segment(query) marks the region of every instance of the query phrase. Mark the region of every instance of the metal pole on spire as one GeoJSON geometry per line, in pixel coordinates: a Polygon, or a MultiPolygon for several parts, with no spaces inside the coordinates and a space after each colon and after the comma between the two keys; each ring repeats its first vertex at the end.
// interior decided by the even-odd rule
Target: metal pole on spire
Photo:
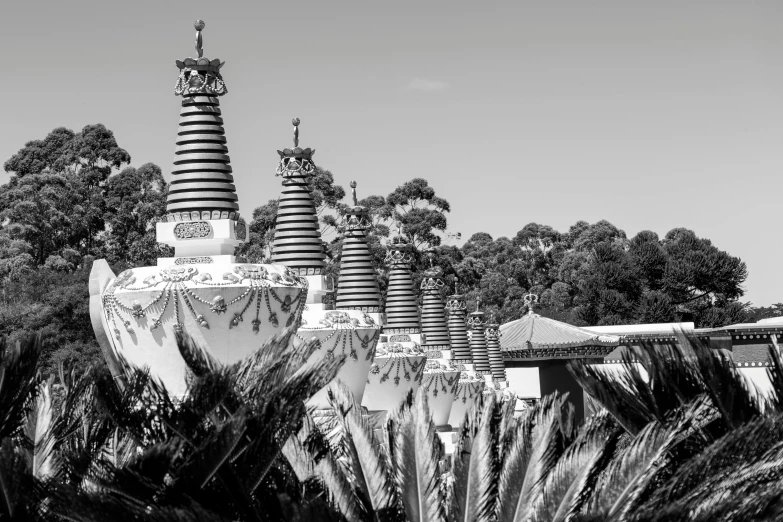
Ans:
{"type": "Polygon", "coordinates": [[[358,206],[357,191],[356,193],[357,182],[355,181],[350,181],[350,186],[352,190],[352,194],[353,202],[354,206],[358,206]]]}
{"type": "Polygon", "coordinates": [[[295,118],[291,121],[295,128],[294,135],[294,146],[297,147],[299,146],[299,131],[298,127],[300,123],[300,119],[299,118],[295,118]]]}
{"type": "Polygon", "coordinates": [[[195,48],[197,51],[199,58],[203,57],[203,48],[202,31],[205,27],[205,22],[202,20],[195,20],[194,27],[197,31],[196,43],[195,48]]]}

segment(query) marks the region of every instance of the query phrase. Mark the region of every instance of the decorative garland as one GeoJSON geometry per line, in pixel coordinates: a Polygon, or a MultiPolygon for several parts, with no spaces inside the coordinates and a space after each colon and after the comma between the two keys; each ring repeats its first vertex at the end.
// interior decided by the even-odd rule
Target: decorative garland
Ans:
{"type": "Polygon", "coordinates": [[[388,368],[388,370],[380,376],[380,382],[383,383],[388,380],[392,371],[395,370],[395,375],[393,378],[395,386],[399,386],[400,380],[400,370],[403,371],[403,378],[410,383],[413,378],[413,382],[421,383],[424,372],[426,358],[418,362],[411,361],[409,356],[396,353],[391,353],[381,365],[374,361],[369,372],[372,374],[378,374],[388,368]]]}
{"type": "Polygon", "coordinates": [[[180,319],[179,303],[181,299],[201,328],[210,329],[209,324],[204,315],[197,312],[191,301],[197,301],[210,307],[211,312],[217,315],[226,313],[231,306],[238,304],[243,305],[240,311],[235,313],[229,323],[229,328],[233,328],[243,321],[244,315],[254,301],[256,302],[256,314],[252,324],[254,335],[259,333],[261,324],[260,313],[262,294],[269,314],[268,321],[276,328],[280,327],[277,313],[272,311],[269,295],[281,305],[281,311],[288,315],[286,326],[290,327],[301,313],[305,305],[307,290],[307,281],[294,273],[276,274],[269,274],[264,267],[248,266],[236,266],[233,274],[228,272],[223,275],[224,282],[211,282],[212,276],[207,273],[200,274],[195,267],[174,267],[162,269],[159,275],[162,280],[158,280],[156,275],[151,275],[144,279],[145,286],[133,288],[136,278],[131,270],[127,270],[110,283],[102,298],[107,321],[111,321],[115,335],[119,340],[120,336],[117,320],[121,321],[128,332],[134,334],[130,320],[123,318],[123,313],[138,319],[147,316],[151,307],[163,300],[160,312],[152,319],[151,332],[162,325],[162,318],[166,311],[173,294],[175,306],[175,322],[173,329],[178,332],[182,331],[183,325],[180,319]],[[250,285],[238,296],[227,303],[222,295],[214,296],[213,301],[207,301],[196,294],[193,287],[186,286],[186,282],[218,287],[239,283],[249,279],[250,285]],[[115,292],[118,288],[139,291],[155,287],[163,282],[164,288],[146,304],[142,305],[135,299],[130,306],[119,300],[115,292]],[[295,298],[287,295],[282,300],[272,288],[270,281],[291,287],[297,285],[301,288],[295,298]]]}
{"type": "Polygon", "coordinates": [[[459,398],[464,405],[469,398],[472,401],[476,399],[481,393],[484,387],[484,382],[476,380],[474,381],[460,380],[457,386],[457,390],[455,394],[455,400],[459,398]]]}

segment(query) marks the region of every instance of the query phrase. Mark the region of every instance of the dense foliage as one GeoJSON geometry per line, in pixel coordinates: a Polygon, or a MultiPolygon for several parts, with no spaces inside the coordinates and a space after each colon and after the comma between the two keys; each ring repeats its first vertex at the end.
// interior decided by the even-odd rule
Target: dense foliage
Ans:
{"type": "Polygon", "coordinates": [[[159,167],[150,163],[137,168],[126,166],[132,158],[116,141],[112,132],[101,124],[85,126],[79,133],[63,128],[56,128],[43,139],[30,141],[4,164],[5,170],[13,175],[0,190],[0,336],[8,336],[11,342],[29,333],[43,330],[47,332],[43,371],[48,374],[54,373],[58,361],[70,359],[83,364],[100,361],[99,351],[90,325],[88,310],[88,280],[93,258],[106,258],[118,271],[133,266],[154,264],[157,257],[169,254],[169,248],[156,244],[154,226],[165,210],[167,186],[159,167]]]}
{"type": "MultiPolygon", "coordinates": [[[[739,301],[747,271],[742,262],[686,229],[674,229],[662,238],[647,230],[628,240],[625,233],[605,220],[591,225],[580,221],[563,233],[535,223],[526,224],[512,239],[476,233],[461,248],[450,244],[447,217],[452,208],[424,179],[414,178],[385,195],[360,196],[359,203],[369,208],[373,227],[367,232],[381,290],[385,292],[384,243],[399,232],[417,248],[416,269],[429,267],[428,250],[436,251],[435,262],[443,267],[449,282],[443,293],[451,293],[458,278],[460,293],[466,293],[471,301],[481,298],[484,308],[500,322],[516,319],[525,312],[524,295],[533,292],[542,297],[538,312],[567,322],[583,325],[692,320],[699,326],[715,326],[781,315],[781,306],[754,309],[739,301]]],[[[91,330],[87,309],[89,272],[93,258],[106,258],[117,272],[129,267],[154,265],[157,257],[171,255],[170,249],[155,242],[155,223],[164,215],[167,187],[160,168],[150,162],[137,168],[128,165],[132,159],[104,125],[86,125],[79,133],[59,127],[42,139],[30,141],[3,165],[12,178],[0,188],[0,336],[8,336],[11,342],[44,328],[47,332],[43,372],[53,374],[58,361],[71,360],[84,364],[99,361],[99,351],[91,330]]],[[[347,193],[329,170],[318,168],[313,179],[313,193],[329,258],[327,276],[338,280],[341,243],[339,224],[347,193]]],[[[268,261],[278,202],[272,200],[253,211],[248,242],[238,252],[250,262],[268,261]]]]}
{"type": "Polygon", "coordinates": [[[783,516],[783,368],[777,350],[770,349],[772,393],[765,397],[750,389],[729,358],[694,339],[682,338],[677,346],[650,345],[629,354],[623,372],[605,372],[599,367],[573,362],[570,370],[602,410],[578,427],[566,397],[551,395],[516,416],[514,402],[490,392],[467,415],[458,430],[455,451],[448,457],[429,415],[426,395],[411,396],[377,426],[375,416],[364,413],[347,388],[337,382],[330,390],[331,409],[315,413],[305,407],[306,400],[334,378],[341,360],[321,357],[318,363],[302,365],[321,348],[317,343],[296,343],[291,329],[270,340],[254,354],[232,366],[222,366],[184,336],[176,340],[189,369],[187,394],[175,401],[144,373],[127,368],[118,383],[100,373],[64,370],[50,380],[39,378],[41,344],[33,339],[14,347],[0,342],[0,521],[179,521],[202,520],[263,521],[542,521],[777,521],[783,516]],[[647,376],[630,360],[642,360],[647,376]]]}

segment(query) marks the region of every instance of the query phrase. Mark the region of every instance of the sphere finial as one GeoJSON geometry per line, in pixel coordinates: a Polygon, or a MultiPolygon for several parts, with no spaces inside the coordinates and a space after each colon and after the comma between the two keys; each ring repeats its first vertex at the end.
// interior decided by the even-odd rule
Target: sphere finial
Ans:
{"type": "Polygon", "coordinates": [[[205,22],[202,20],[196,20],[194,24],[194,28],[198,31],[202,31],[205,27],[205,22]]]}
{"type": "Polygon", "coordinates": [[[297,126],[300,124],[300,119],[298,118],[293,118],[292,121],[292,125],[296,127],[297,126]]]}

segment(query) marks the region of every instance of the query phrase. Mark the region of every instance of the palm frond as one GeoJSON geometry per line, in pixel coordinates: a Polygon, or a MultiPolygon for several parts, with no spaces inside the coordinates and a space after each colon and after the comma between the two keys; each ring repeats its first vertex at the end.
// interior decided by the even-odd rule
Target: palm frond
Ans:
{"type": "Polygon", "coordinates": [[[361,406],[357,403],[350,389],[339,381],[328,389],[328,399],[331,407],[335,410],[338,420],[342,424],[344,436],[342,441],[345,451],[351,462],[354,481],[358,496],[363,497],[376,514],[398,509],[399,501],[388,464],[388,458],[374,432],[374,428],[362,414],[361,406]]]}
{"type": "Polygon", "coordinates": [[[451,501],[449,508],[449,518],[454,521],[487,521],[493,519],[497,495],[500,464],[498,453],[499,447],[499,428],[502,422],[502,408],[496,400],[494,395],[488,395],[485,403],[472,409],[466,417],[466,421],[462,424],[453,456],[453,463],[452,467],[454,479],[451,501]]]}
{"type": "Polygon", "coordinates": [[[414,522],[445,521],[444,499],[439,487],[439,479],[441,475],[440,463],[444,455],[443,445],[437,435],[428,407],[426,394],[421,388],[414,399],[411,392],[401,407],[391,413],[387,424],[388,444],[394,479],[408,520],[414,522]]]}
{"type": "Polygon", "coordinates": [[[625,351],[623,355],[623,367],[621,372],[610,372],[598,365],[591,365],[576,359],[569,362],[566,367],[583,389],[589,395],[611,414],[624,429],[630,433],[635,434],[642,430],[648,423],[653,421],[660,416],[652,391],[644,377],[634,362],[632,352],[625,351]]]}
{"type": "Polygon", "coordinates": [[[195,343],[190,335],[178,330],[175,334],[175,338],[178,349],[192,375],[196,377],[200,377],[208,373],[218,370],[222,365],[215,359],[211,355],[207,350],[195,343]]]}
{"type": "Polygon", "coordinates": [[[498,520],[502,522],[514,522],[527,520],[534,515],[534,500],[540,493],[547,475],[551,472],[565,448],[566,442],[562,429],[564,425],[562,421],[566,400],[564,395],[551,394],[545,397],[531,409],[526,411],[518,421],[513,442],[504,456],[499,475],[498,497],[500,501],[496,507],[498,520]]]}
{"type": "Polygon", "coordinates": [[[586,508],[594,516],[621,519],[634,509],[642,501],[649,485],[672,471],[680,462],[677,450],[679,445],[701,440],[698,432],[717,417],[717,413],[706,396],[702,396],[691,404],[683,408],[667,422],[652,422],[633,439],[599,477],[593,496],[586,508]]]}
{"type": "Polygon", "coordinates": [[[532,521],[562,522],[570,518],[581,509],[582,505],[591,493],[598,475],[609,463],[624,432],[607,412],[590,417],[580,431],[576,440],[566,448],[551,471],[547,475],[538,496],[534,501],[534,516],[529,519],[532,521]]]}
{"type": "Polygon", "coordinates": [[[38,336],[30,336],[23,341],[19,342],[12,346],[8,344],[5,338],[0,338],[0,439],[8,437],[17,433],[25,419],[28,402],[36,392],[36,375],[39,369],[39,363],[42,350],[42,338],[38,336]]]}
{"type": "Polygon", "coordinates": [[[727,426],[731,428],[737,427],[760,415],[763,410],[763,402],[757,389],[742,376],[728,355],[712,349],[703,341],[695,337],[688,337],[680,334],[679,341],[681,346],[690,346],[695,355],[706,390],[727,426]]]}
{"type": "Polygon", "coordinates": [[[783,413],[783,362],[779,350],[774,346],[769,346],[769,354],[771,365],[767,370],[767,374],[770,380],[773,392],[769,398],[767,405],[773,410],[779,413],[783,413]]]}
{"type": "Polygon", "coordinates": [[[53,377],[47,380],[40,383],[38,387],[39,391],[32,400],[32,405],[24,426],[24,432],[29,448],[27,455],[32,475],[39,480],[45,480],[59,472],[59,462],[54,449],[55,442],[53,436],[54,415],[52,401],[52,387],[53,377]]]}
{"type": "Polygon", "coordinates": [[[330,504],[334,505],[346,520],[350,522],[361,522],[366,514],[371,510],[355,495],[354,490],[345,472],[337,462],[323,433],[322,434],[309,414],[299,434],[289,437],[283,448],[283,453],[294,470],[301,482],[316,480],[324,489],[330,504]]]}
{"type": "MultiPolygon", "coordinates": [[[[730,432],[682,465],[673,476],[658,488],[638,510],[638,516],[661,520],[673,519],[684,514],[694,516],[709,513],[716,517],[721,513],[728,514],[741,509],[745,497],[753,497],[752,490],[760,491],[775,490],[780,495],[783,472],[783,418],[777,416],[768,418],[760,417],[730,432]]],[[[735,520],[746,520],[749,518],[735,518],[735,520]]]]}

